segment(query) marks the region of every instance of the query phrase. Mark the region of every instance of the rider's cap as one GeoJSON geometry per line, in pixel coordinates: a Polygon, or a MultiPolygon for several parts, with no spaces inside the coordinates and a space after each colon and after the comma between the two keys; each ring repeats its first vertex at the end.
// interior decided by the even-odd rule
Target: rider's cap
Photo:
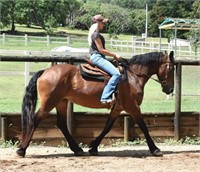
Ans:
{"type": "Polygon", "coordinates": [[[103,17],[102,15],[98,14],[99,15],[95,15],[92,19],[93,23],[96,23],[101,22],[106,23],[109,19],[103,17]]]}

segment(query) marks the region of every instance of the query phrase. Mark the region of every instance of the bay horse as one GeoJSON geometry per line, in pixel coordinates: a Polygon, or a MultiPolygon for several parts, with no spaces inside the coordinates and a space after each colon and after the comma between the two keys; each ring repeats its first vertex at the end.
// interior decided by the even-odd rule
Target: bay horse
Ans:
{"type": "MultiPolygon", "coordinates": [[[[35,130],[40,122],[45,119],[53,108],[56,108],[57,116],[57,126],[62,132],[68,142],[70,148],[74,153],[76,155],[81,155],[85,153],[83,151],[78,145],[74,139],[68,131],[66,119],[67,119],[67,106],[69,101],[79,105],[91,108],[110,108],[110,104],[100,104],[100,97],[105,86],[105,82],[98,82],[94,80],[86,80],[81,76],[79,67],[68,64],[59,64],[45,70],[39,71],[32,76],[26,89],[22,104],[22,137],[17,152],[19,156],[24,157],[28,146],[35,130]],[[40,105],[38,110],[35,114],[37,99],[37,95],[39,95],[40,105]]],[[[151,77],[152,75],[156,74],[158,79],[153,79],[161,84],[163,93],[169,94],[173,92],[174,84],[174,63],[173,50],[169,55],[165,52],[153,52],[145,54],[133,56],[132,58],[128,59],[126,65],[127,79],[122,81],[118,85],[118,95],[117,100],[111,111],[107,121],[105,127],[98,137],[93,141],[91,143],[89,152],[92,156],[98,154],[98,147],[103,138],[111,129],[116,119],[124,109],[136,122],[146,138],[147,144],[152,155],[157,156],[163,155],[162,154],[161,150],[157,147],[149,134],[149,132],[141,114],[140,106],[142,102],[144,93],[144,86],[151,77]]]]}

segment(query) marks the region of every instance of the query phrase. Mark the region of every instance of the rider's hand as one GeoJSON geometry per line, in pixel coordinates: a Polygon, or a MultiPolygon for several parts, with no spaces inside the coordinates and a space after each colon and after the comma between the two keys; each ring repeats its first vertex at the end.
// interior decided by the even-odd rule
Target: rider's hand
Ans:
{"type": "Polygon", "coordinates": [[[114,58],[118,61],[120,61],[122,58],[120,55],[116,54],[114,58]]]}

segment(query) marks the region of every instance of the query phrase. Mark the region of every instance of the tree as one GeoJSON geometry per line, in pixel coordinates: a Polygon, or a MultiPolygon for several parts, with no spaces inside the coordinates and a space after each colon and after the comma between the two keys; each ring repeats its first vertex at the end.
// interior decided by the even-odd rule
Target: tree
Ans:
{"type": "Polygon", "coordinates": [[[145,15],[146,11],[145,10],[137,9],[135,10],[133,10],[132,15],[134,32],[135,33],[138,35],[140,35],[145,32],[145,27],[146,17],[146,13],[145,15]]]}
{"type": "Polygon", "coordinates": [[[69,19],[68,22],[72,23],[81,4],[79,0],[52,0],[54,1],[48,0],[33,0],[29,1],[25,0],[0,0],[2,12],[1,19],[2,19],[2,23],[5,27],[11,24],[11,31],[14,32],[15,30],[15,22],[22,24],[26,24],[29,28],[32,24],[39,26],[41,26],[48,34],[52,34],[53,28],[57,27],[61,25],[63,26],[66,25],[66,19],[69,19]]]}
{"type": "Polygon", "coordinates": [[[100,3],[104,4],[103,3],[107,4],[116,5],[120,7],[121,7],[134,10],[135,9],[142,9],[144,8],[146,4],[148,4],[150,9],[151,9],[152,5],[153,4],[157,1],[154,0],[86,0],[84,1],[90,3],[95,1],[96,3],[100,3]]]}
{"type": "MultiPolygon", "coordinates": [[[[189,0],[179,0],[175,1],[163,0],[157,0],[156,4],[154,5],[152,9],[149,13],[150,21],[149,30],[149,34],[152,36],[158,36],[159,34],[158,27],[164,20],[164,19],[168,17],[169,18],[184,18],[189,17],[190,13],[192,10],[192,3],[196,0],[187,1],[189,0]]],[[[183,32],[178,32],[181,33],[183,32]]]]}
{"type": "Polygon", "coordinates": [[[10,19],[10,18],[8,14],[9,12],[8,5],[7,1],[3,0],[0,0],[0,22],[1,28],[8,26],[10,22],[9,23],[10,19]]]}
{"type": "Polygon", "coordinates": [[[191,13],[191,18],[195,18],[200,19],[200,0],[196,0],[192,5],[192,9],[193,11],[191,13]]]}
{"type": "Polygon", "coordinates": [[[144,32],[145,22],[145,11],[143,10],[131,10],[117,6],[117,5],[106,4],[97,3],[99,4],[93,3],[87,3],[82,6],[82,7],[79,12],[79,17],[76,18],[76,23],[75,27],[80,29],[89,29],[91,22],[92,16],[96,15],[98,10],[98,14],[101,14],[106,17],[109,18],[109,23],[107,27],[106,27],[104,31],[109,32],[111,37],[119,34],[122,33],[128,33],[135,34],[139,33],[139,34],[144,32]]]}
{"type": "Polygon", "coordinates": [[[39,1],[31,0],[33,1],[20,0],[16,5],[16,22],[20,24],[25,24],[28,26],[26,27],[31,27],[32,24],[35,24],[34,16],[33,13],[35,8],[39,8],[39,1]]]}
{"type": "Polygon", "coordinates": [[[16,1],[14,0],[6,1],[8,0],[0,0],[1,8],[1,22],[3,26],[7,26],[11,24],[11,32],[15,32],[15,9],[16,1]]]}
{"type": "Polygon", "coordinates": [[[191,18],[196,19],[194,18],[198,19],[199,23],[198,22],[199,27],[195,30],[192,30],[190,34],[190,36],[192,40],[192,45],[193,45],[195,50],[195,54],[197,55],[197,51],[200,46],[200,19],[199,21],[200,17],[200,0],[197,0],[193,3],[192,8],[193,10],[191,14],[191,18]]]}

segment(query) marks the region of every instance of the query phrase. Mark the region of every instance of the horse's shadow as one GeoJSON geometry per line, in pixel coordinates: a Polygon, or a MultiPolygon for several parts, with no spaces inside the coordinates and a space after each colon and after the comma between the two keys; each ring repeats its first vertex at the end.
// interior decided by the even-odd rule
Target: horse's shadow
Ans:
{"type": "MultiPolygon", "coordinates": [[[[130,150],[126,149],[128,150],[112,151],[99,151],[98,155],[94,156],[95,157],[125,157],[136,158],[140,158],[155,157],[148,151],[150,150],[130,150]]],[[[59,154],[55,154],[35,155],[29,155],[28,158],[50,158],[67,157],[91,157],[93,156],[88,153],[90,152],[85,152],[85,154],[81,156],[77,156],[73,154],[73,151],[72,153],[68,153],[64,154],[65,153],[59,154]]],[[[176,154],[193,153],[200,153],[200,150],[196,150],[182,151],[176,151],[172,150],[174,151],[162,151],[163,155],[163,156],[172,154],[176,154]]]]}

